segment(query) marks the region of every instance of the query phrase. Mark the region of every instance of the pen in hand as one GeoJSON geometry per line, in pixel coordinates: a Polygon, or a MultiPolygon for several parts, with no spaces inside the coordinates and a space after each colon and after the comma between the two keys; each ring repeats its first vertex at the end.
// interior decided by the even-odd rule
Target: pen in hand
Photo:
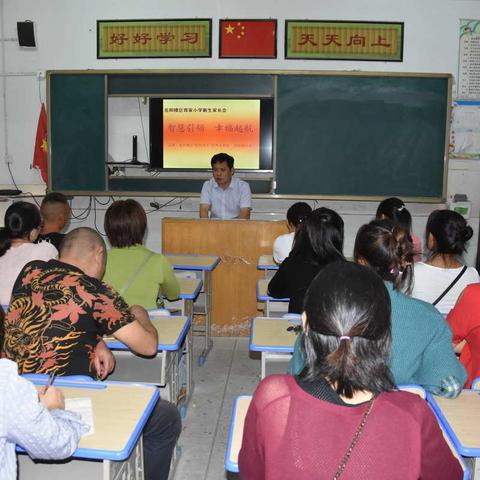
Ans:
{"type": "Polygon", "coordinates": [[[43,389],[39,396],[41,402],[48,410],[61,409],[65,408],[64,398],[63,394],[60,389],[54,388],[53,384],[56,374],[52,372],[49,376],[47,383],[43,389]]]}

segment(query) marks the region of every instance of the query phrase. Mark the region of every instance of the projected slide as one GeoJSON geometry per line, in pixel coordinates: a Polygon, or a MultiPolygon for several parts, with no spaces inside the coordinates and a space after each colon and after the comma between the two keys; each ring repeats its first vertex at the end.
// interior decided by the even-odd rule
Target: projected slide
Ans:
{"type": "Polygon", "coordinates": [[[213,155],[220,152],[225,152],[233,156],[235,160],[235,169],[259,169],[260,163],[260,100],[256,99],[163,99],[163,168],[210,168],[210,160],[213,155]]]}

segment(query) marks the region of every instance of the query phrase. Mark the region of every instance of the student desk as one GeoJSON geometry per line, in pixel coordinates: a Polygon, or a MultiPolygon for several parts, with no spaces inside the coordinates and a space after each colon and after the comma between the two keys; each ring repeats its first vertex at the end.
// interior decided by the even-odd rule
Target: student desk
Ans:
{"type": "MultiPolygon", "coordinates": [[[[189,278],[177,277],[180,289],[180,294],[179,298],[181,302],[181,306],[180,309],[182,314],[193,318],[193,305],[201,290],[204,282],[200,279],[194,278],[189,278]]],[[[165,304],[168,309],[168,301],[166,301],[165,304]]]]}
{"type": "Polygon", "coordinates": [[[211,335],[212,289],[212,279],[214,270],[220,261],[220,257],[211,255],[179,255],[167,254],[166,256],[175,270],[197,271],[201,271],[204,285],[206,301],[205,308],[205,327],[198,326],[192,327],[194,334],[203,334],[205,343],[204,349],[201,354],[199,360],[199,364],[203,365],[206,357],[212,346],[211,335]]]}
{"type": "Polygon", "coordinates": [[[276,272],[279,268],[278,264],[276,264],[275,260],[274,262],[273,255],[260,255],[258,259],[257,265],[257,269],[259,270],[263,270],[266,280],[268,277],[270,272],[271,273],[276,272]]]}
{"type": "Polygon", "coordinates": [[[264,315],[269,317],[271,313],[286,313],[288,310],[288,306],[289,298],[276,298],[269,296],[267,292],[269,280],[267,279],[261,279],[257,281],[256,294],[257,302],[265,302],[264,315]]]}
{"type": "MultiPolygon", "coordinates": [[[[158,388],[151,386],[103,382],[83,382],[64,380],[58,378],[54,385],[61,388],[66,398],[87,397],[92,399],[95,433],[82,438],[71,460],[67,462],[55,463],[35,463],[25,454],[18,455],[19,463],[19,480],[58,480],[62,479],[75,480],[143,480],[143,460],[141,434],[144,426],[159,396],[158,388]]],[[[34,380],[35,385],[44,385],[46,380],[34,380]]]]}
{"type": "MultiPolygon", "coordinates": [[[[292,330],[288,332],[287,327],[294,327],[302,323],[297,319],[265,317],[257,317],[252,320],[250,335],[250,351],[256,351],[261,352],[261,378],[263,379],[266,374],[266,365],[268,361],[280,361],[284,362],[290,360],[297,334],[292,330]]],[[[283,373],[287,373],[285,368],[283,373]]]]}
{"type": "MultiPolygon", "coordinates": [[[[252,397],[249,395],[243,395],[235,398],[233,408],[230,425],[229,434],[224,464],[227,471],[234,473],[239,473],[238,461],[238,457],[242,442],[245,419],[252,397]]],[[[425,391],[420,387],[416,385],[403,385],[397,387],[401,390],[417,394],[425,399],[425,391]]],[[[468,480],[470,476],[465,464],[453,445],[449,442],[449,438],[446,437],[447,442],[452,450],[453,454],[457,457],[464,471],[463,480],[468,480]]]]}
{"type": "Polygon", "coordinates": [[[243,431],[246,414],[252,398],[250,395],[243,395],[235,398],[234,403],[231,420],[227,447],[224,465],[226,470],[230,472],[237,473],[239,472],[238,463],[238,457],[242,442],[243,436],[243,431]]]}
{"type": "Polygon", "coordinates": [[[175,404],[180,388],[178,365],[182,351],[182,345],[185,340],[185,353],[187,392],[187,400],[189,399],[193,389],[192,370],[192,354],[191,319],[186,316],[159,316],[150,318],[158,333],[158,353],[156,357],[150,358],[139,356],[131,352],[126,345],[111,337],[105,339],[107,345],[112,351],[116,360],[115,371],[110,375],[109,380],[146,383],[162,387],[167,390],[167,399],[175,404]]]}
{"type": "Polygon", "coordinates": [[[470,390],[463,390],[461,394],[455,399],[451,399],[439,397],[427,394],[427,399],[457,451],[469,461],[472,473],[472,478],[480,478],[480,461],[477,460],[480,455],[480,396],[478,391],[470,390]]]}

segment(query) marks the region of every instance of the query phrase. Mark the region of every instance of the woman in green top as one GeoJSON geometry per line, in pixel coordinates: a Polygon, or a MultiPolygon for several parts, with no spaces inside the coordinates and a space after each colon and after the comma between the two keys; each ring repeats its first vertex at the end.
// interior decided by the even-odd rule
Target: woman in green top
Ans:
{"type": "Polygon", "coordinates": [[[132,199],[114,201],[106,211],[104,226],[107,236],[112,248],[108,251],[106,269],[103,280],[117,290],[131,306],[137,304],[147,309],[157,308],[157,298],[163,296],[170,300],[178,299],[180,292],[179,286],[172,267],[167,258],[146,248],[143,244],[147,223],[145,211],[139,203],[132,199]]]}

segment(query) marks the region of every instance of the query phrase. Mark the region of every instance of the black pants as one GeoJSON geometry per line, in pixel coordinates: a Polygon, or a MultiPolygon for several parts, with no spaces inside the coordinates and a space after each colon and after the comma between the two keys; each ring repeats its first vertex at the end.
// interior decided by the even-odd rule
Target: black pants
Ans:
{"type": "Polygon", "coordinates": [[[174,447],[179,436],[182,428],[180,416],[177,408],[172,404],[164,400],[159,400],[155,406],[143,430],[143,443],[144,465],[145,472],[144,476],[145,480],[168,480],[170,465],[174,447]]]}

